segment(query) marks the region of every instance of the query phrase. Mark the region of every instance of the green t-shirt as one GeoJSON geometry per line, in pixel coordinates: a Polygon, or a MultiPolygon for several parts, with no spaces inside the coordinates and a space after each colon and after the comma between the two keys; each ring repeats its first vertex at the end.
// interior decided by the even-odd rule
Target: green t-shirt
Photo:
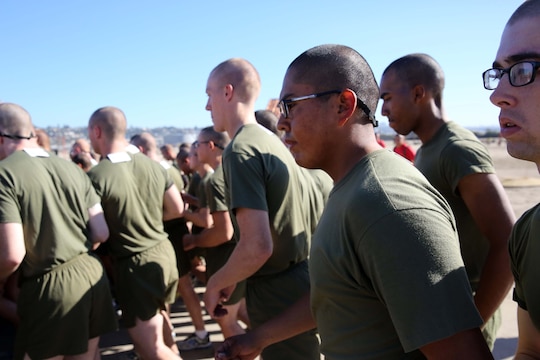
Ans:
{"type": "Polygon", "coordinates": [[[200,208],[204,208],[208,207],[207,190],[207,185],[213,173],[213,171],[208,171],[200,180],[196,193],[196,197],[198,198],[199,202],[200,208]]]}
{"type": "Polygon", "coordinates": [[[14,152],[0,163],[0,223],[20,223],[23,227],[26,255],[20,268],[24,278],[43,274],[82,253],[87,252],[90,246],[88,224],[89,218],[88,209],[97,204],[100,200],[85,173],[72,162],[62,159],[41,149],[28,149],[14,152]]]}
{"type": "Polygon", "coordinates": [[[475,306],[460,253],[454,219],[447,203],[419,172],[405,159],[387,150],[380,150],[365,156],[333,189],[314,236],[310,256],[311,304],[321,339],[321,352],[330,360],[386,359],[423,358],[417,349],[426,344],[449,336],[460,331],[482,325],[482,320],[475,306]]]}
{"type": "Polygon", "coordinates": [[[540,250],[539,233],[540,235],[540,203],[523,214],[514,226],[510,238],[509,245],[509,249],[511,261],[511,266],[515,281],[514,298],[521,308],[528,311],[533,323],[538,331],[540,331],[540,266],[538,265],[540,250]]]}
{"type": "Polygon", "coordinates": [[[166,169],[171,179],[176,186],[179,192],[183,190],[185,186],[184,181],[179,170],[168,162],[166,161],[161,161],[160,163],[164,169],[166,169]]]}
{"type": "Polygon", "coordinates": [[[239,208],[245,208],[264,211],[268,212],[273,244],[273,254],[255,275],[265,275],[278,273],[307,258],[309,239],[311,233],[310,226],[306,220],[302,187],[303,179],[300,170],[289,151],[278,137],[258,124],[248,124],[240,128],[224,152],[222,161],[227,191],[226,198],[232,214],[232,219],[236,226],[235,210],[239,208]]]}
{"type": "Polygon", "coordinates": [[[495,171],[492,160],[486,148],[473,133],[453,122],[448,122],[443,125],[431,139],[420,147],[417,153],[414,164],[449,203],[456,219],[462,255],[472,287],[475,291],[478,284],[489,249],[489,241],[481,232],[458,191],[457,187],[462,178],[468,175],[478,173],[494,173],[495,171]]]}
{"type": "Polygon", "coordinates": [[[157,245],[159,241],[167,240],[167,235],[164,231],[163,224],[163,204],[164,194],[172,184],[171,180],[166,171],[160,164],[140,153],[120,152],[121,153],[110,154],[101,160],[99,164],[91,169],[88,173],[98,193],[101,197],[105,215],[110,231],[110,237],[109,242],[111,254],[116,257],[126,257],[143,251],[157,245]]]}

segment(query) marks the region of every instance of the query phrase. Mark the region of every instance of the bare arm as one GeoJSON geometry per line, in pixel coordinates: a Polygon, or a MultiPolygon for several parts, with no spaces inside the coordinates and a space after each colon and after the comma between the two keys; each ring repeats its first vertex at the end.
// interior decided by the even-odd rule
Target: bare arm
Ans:
{"type": "Polygon", "coordinates": [[[95,205],[88,209],[89,219],[90,236],[90,240],[94,243],[102,243],[106,241],[109,237],[109,229],[105,219],[102,207],[100,203],[95,204],[95,205]]]}
{"type": "Polygon", "coordinates": [[[494,359],[485,341],[481,332],[478,328],[475,328],[457,333],[451,336],[428,344],[420,348],[421,352],[430,360],[453,360],[457,359],[464,360],[473,360],[494,359]]]}
{"type": "Polygon", "coordinates": [[[4,282],[18,267],[22,261],[26,253],[23,230],[22,224],[16,223],[0,223],[0,282],[4,282]]]}
{"type": "Polygon", "coordinates": [[[533,323],[528,312],[518,306],[518,328],[519,334],[518,343],[515,360],[519,360],[540,359],[540,332],[533,323]]]}
{"type": "Polygon", "coordinates": [[[213,222],[213,226],[205,229],[199,234],[188,234],[184,235],[184,249],[188,250],[195,247],[214,247],[222,244],[230,240],[235,232],[228,211],[218,211],[211,214],[213,222]]]}
{"type": "Polygon", "coordinates": [[[475,174],[464,177],[460,182],[458,186],[459,191],[465,203],[481,231],[490,243],[490,248],[481,276],[478,288],[475,295],[475,303],[484,321],[490,318],[503,301],[512,285],[513,279],[510,267],[510,261],[508,251],[508,240],[515,218],[511,205],[500,182],[495,174],[475,174]]]}
{"type": "Polygon", "coordinates": [[[310,309],[310,295],[308,291],[304,296],[280,315],[259,326],[251,331],[245,334],[228,338],[224,342],[217,350],[216,354],[216,359],[223,360],[233,359],[250,360],[259,355],[264,348],[268,346],[295,336],[311,329],[315,328],[316,324],[310,309]]]}
{"type": "Polygon", "coordinates": [[[273,248],[273,243],[270,231],[268,215],[266,211],[243,208],[239,208],[236,213],[236,218],[238,223],[240,234],[240,240],[235,248],[226,264],[217,272],[208,281],[204,299],[208,310],[211,314],[221,300],[231,294],[224,292],[225,288],[232,292],[231,288],[237,283],[249,277],[259,270],[272,254],[273,248]]]}
{"type": "Polygon", "coordinates": [[[164,194],[163,209],[163,219],[164,221],[182,217],[184,213],[184,204],[181,196],[176,185],[173,184],[164,194]]]}
{"type": "Polygon", "coordinates": [[[188,221],[192,222],[193,224],[206,229],[212,226],[212,217],[208,208],[206,207],[197,209],[196,211],[189,211],[184,212],[184,218],[188,221]]]}

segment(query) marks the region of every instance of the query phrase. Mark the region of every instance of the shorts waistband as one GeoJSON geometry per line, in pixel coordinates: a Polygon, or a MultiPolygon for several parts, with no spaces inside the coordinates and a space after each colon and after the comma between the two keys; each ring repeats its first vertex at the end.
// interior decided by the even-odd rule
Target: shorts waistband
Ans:
{"type": "Polygon", "coordinates": [[[25,282],[30,281],[36,280],[45,275],[51,273],[58,271],[60,271],[64,268],[77,261],[83,256],[87,255],[88,256],[93,256],[94,258],[94,255],[88,252],[84,252],[84,253],[79,254],[72,258],[60,264],[53,267],[49,270],[36,275],[28,276],[22,276],[22,274],[19,278],[19,284],[21,284],[25,282]]]}

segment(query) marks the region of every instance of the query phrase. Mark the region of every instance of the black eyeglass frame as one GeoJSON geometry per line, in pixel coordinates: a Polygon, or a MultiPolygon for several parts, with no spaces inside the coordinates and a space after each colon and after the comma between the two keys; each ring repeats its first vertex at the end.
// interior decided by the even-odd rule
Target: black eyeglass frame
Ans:
{"type": "Polygon", "coordinates": [[[211,142],[215,145],[214,146],[222,150],[224,150],[224,147],[211,140],[207,141],[203,141],[199,142],[200,141],[195,141],[192,145],[195,149],[199,148],[200,144],[207,144],[211,142]]]}
{"type": "Polygon", "coordinates": [[[534,82],[537,72],[540,67],[540,61],[520,61],[507,68],[492,68],[485,71],[482,74],[484,88],[487,90],[495,90],[498,86],[504,74],[508,74],[509,84],[514,87],[520,87],[528,85],[534,82]],[[517,65],[529,64],[533,66],[532,67],[531,78],[526,82],[522,84],[515,84],[512,75],[512,71],[517,65]],[[498,80],[498,81],[495,87],[489,86],[489,79],[494,79],[498,80]],[[494,77],[489,75],[496,75],[494,77]]]}
{"type": "Polygon", "coordinates": [[[29,140],[35,137],[35,136],[33,133],[26,137],[25,136],[17,135],[12,135],[1,132],[0,133],[0,137],[3,137],[15,140],[29,140]]]}
{"type": "MultiPolygon", "coordinates": [[[[285,118],[289,118],[290,112],[289,105],[297,102],[320,97],[333,94],[339,94],[343,91],[339,90],[332,90],[329,91],[296,97],[288,99],[281,99],[278,104],[278,108],[280,112],[285,118]]],[[[358,103],[358,107],[362,109],[372,123],[374,127],[378,127],[378,122],[375,117],[365,103],[357,97],[358,103]]]]}

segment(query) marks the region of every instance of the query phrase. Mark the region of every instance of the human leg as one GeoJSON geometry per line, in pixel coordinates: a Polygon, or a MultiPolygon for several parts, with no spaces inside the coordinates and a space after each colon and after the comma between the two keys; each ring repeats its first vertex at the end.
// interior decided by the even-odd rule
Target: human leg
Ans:
{"type": "Polygon", "coordinates": [[[241,303],[239,301],[238,303],[229,305],[224,305],[223,307],[227,312],[227,314],[221,317],[215,319],[219,325],[223,334],[224,338],[226,338],[237,335],[243,334],[246,332],[239,323],[238,320],[238,314],[241,303]]]}
{"type": "Polygon", "coordinates": [[[180,359],[179,355],[174,353],[169,347],[165,345],[163,338],[163,317],[161,313],[158,313],[148,320],[144,321],[137,318],[136,323],[134,327],[128,328],[128,332],[138,353],[142,356],[143,359],[154,359],[158,360],[165,359],[180,359]]]}

